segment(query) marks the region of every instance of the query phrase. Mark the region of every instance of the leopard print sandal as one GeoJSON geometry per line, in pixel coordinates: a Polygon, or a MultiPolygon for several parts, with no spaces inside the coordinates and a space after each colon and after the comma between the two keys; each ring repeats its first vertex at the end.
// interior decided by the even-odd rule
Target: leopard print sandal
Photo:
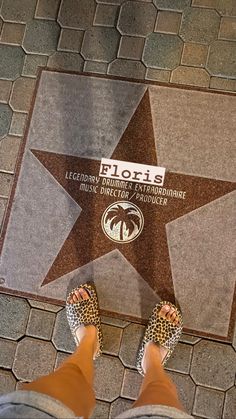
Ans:
{"type": "Polygon", "coordinates": [[[142,366],[142,361],[144,353],[145,344],[150,341],[158,344],[168,349],[168,352],[164,359],[162,362],[163,366],[170,357],[174,349],[178,342],[182,332],[183,326],[183,322],[181,312],[172,304],[166,301],[162,301],[154,307],[153,311],[149,319],[144,335],[140,348],[138,353],[136,366],[140,374],[144,376],[144,372],[142,366]],[[159,312],[164,305],[168,305],[174,308],[176,312],[179,319],[179,323],[177,326],[172,324],[171,322],[159,316],[159,312]]]}
{"type": "Polygon", "coordinates": [[[69,294],[67,298],[66,307],[67,318],[71,332],[78,347],[79,343],[75,333],[79,326],[84,325],[93,325],[97,328],[98,342],[99,349],[98,350],[94,357],[94,359],[100,355],[102,351],[102,340],[103,342],[101,327],[101,320],[99,312],[99,308],[97,294],[95,288],[90,284],[82,284],[77,288],[73,289],[69,294]],[[75,291],[80,288],[84,288],[87,292],[90,297],[89,299],[76,302],[77,303],[70,303],[68,302],[72,296],[75,291]]]}

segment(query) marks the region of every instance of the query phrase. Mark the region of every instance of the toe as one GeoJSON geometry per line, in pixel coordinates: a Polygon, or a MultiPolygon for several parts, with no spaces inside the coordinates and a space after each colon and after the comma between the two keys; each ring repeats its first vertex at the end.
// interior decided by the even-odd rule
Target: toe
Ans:
{"type": "Polygon", "coordinates": [[[89,296],[86,290],[87,289],[81,288],[79,289],[79,293],[83,300],[85,300],[89,299],[89,296]]]}
{"type": "Polygon", "coordinates": [[[165,318],[166,318],[167,315],[170,309],[170,306],[166,305],[165,305],[163,306],[162,306],[160,311],[159,312],[159,316],[165,318]]]}
{"type": "Polygon", "coordinates": [[[174,308],[172,307],[170,307],[170,309],[166,315],[166,319],[170,321],[171,321],[172,317],[175,312],[174,308]]]}

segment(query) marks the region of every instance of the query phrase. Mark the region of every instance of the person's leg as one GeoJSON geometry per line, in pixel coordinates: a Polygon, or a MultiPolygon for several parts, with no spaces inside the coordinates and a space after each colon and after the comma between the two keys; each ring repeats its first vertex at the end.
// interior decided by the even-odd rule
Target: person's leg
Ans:
{"type": "MultiPolygon", "coordinates": [[[[40,378],[31,383],[23,384],[21,388],[23,390],[30,390],[46,394],[62,402],[74,412],[77,416],[81,416],[88,418],[92,413],[95,406],[95,399],[93,387],[94,370],[93,357],[97,350],[98,343],[97,336],[97,331],[96,327],[91,325],[92,326],[80,326],[76,331],[76,335],[79,342],[79,345],[74,353],[66,359],[66,361],[54,372],[46,376],[40,378]]],[[[79,294],[76,290],[72,297],[74,302],[88,299],[89,297],[86,291],[81,288],[79,294]]]]}
{"type": "MultiPolygon", "coordinates": [[[[168,350],[161,346],[159,346],[153,342],[149,342],[145,345],[145,349],[142,363],[142,367],[145,375],[141,387],[139,396],[133,407],[157,404],[169,406],[184,410],[182,405],[179,400],[176,388],[170,377],[166,373],[162,365],[162,361],[166,355],[168,350]]],[[[176,314],[172,308],[168,306],[164,306],[160,311],[160,315],[177,325],[178,321],[176,314]]]]}

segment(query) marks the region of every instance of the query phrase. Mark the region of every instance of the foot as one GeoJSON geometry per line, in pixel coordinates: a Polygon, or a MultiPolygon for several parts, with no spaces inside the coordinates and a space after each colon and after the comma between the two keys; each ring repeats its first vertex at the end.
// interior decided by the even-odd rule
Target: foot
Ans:
{"type": "MultiPolygon", "coordinates": [[[[97,333],[97,328],[93,325],[86,325],[88,326],[81,325],[76,329],[75,333],[77,338],[80,343],[82,339],[86,339],[86,340],[91,342],[91,345],[93,349],[93,353],[94,357],[97,353],[99,348],[99,345],[97,333]]],[[[71,294],[67,301],[69,304],[73,304],[81,301],[90,299],[91,298],[89,294],[86,289],[82,288],[78,288],[71,294]]]]}
{"type": "MultiPolygon", "coordinates": [[[[142,361],[142,367],[145,374],[148,367],[148,366],[150,358],[155,359],[159,362],[163,363],[163,361],[166,356],[168,352],[168,349],[151,341],[146,343],[144,349],[144,353],[142,361]]],[[[164,319],[170,321],[173,325],[178,326],[179,324],[179,320],[178,315],[175,309],[172,307],[168,305],[164,305],[159,312],[158,315],[164,319]]]]}

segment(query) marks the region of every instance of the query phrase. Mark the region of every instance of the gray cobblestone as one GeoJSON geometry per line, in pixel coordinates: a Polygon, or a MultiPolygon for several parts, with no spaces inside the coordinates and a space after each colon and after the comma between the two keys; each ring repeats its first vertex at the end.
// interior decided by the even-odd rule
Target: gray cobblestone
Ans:
{"type": "Polygon", "coordinates": [[[0,369],[0,394],[5,394],[14,391],[16,383],[16,380],[11,372],[0,369]]]}
{"type": "Polygon", "coordinates": [[[231,389],[226,392],[225,402],[223,414],[223,419],[231,419],[233,418],[235,414],[236,398],[236,387],[232,387],[231,389]]]}
{"type": "Polygon", "coordinates": [[[234,384],[235,374],[236,354],[232,347],[228,345],[209,341],[202,340],[194,346],[193,356],[191,370],[191,375],[195,382],[200,385],[210,387],[221,390],[227,390],[234,384]]]}
{"type": "Polygon", "coordinates": [[[84,63],[84,61],[81,56],[77,53],[61,52],[56,52],[51,56],[49,57],[48,64],[50,67],[61,70],[76,71],[82,71],[84,63]]]}
{"type": "Polygon", "coordinates": [[[31,53],[49,55],[53,53],[56,50],[60,31],[59,25],[55,21],[50,21],[35,19],[28,23],[26,28],[25,36],[23,42],[23,47],[27,53],[31,53]]]}
{"type": "Polygon", "coordinates": [[[50,20],[55,20],[57,16],[60,2],[60,0],[38,0],[37,6],[35,14],[35,17],[38,18],[50,20]]]}
{"type": "Polygon", "coordinates": [[[98,4],[96,10],[94,21],[94,24],[97,25],[101,26],[114,27],[116,24],[117,19],[118,15],[119,7],[115,5],[109,4],[98,4]]]}
{"type": "Polygon", "coordinates": [[[93,22],[96,5],[95,0],[80,0],[79,2],[76,0],[62,0],[62,1],[58,17],[58,21],[62,27],[73,28],[78,29],[85,30],[91,27],[93,22]]]}
{"type": "Polygon", "coordinates": [[[22,71],[23,65],[24,60],[25,56],[24,52],[21,47],[17,46],[13,46],[1,44],[0,47],[0,55],[2,58],[0,61],[0,78],[10,80],[14,80],[18,77],[19,77],[22,71]]]}
{"type": "Polygon", "coordinates": [[[58,50],[63,51],[79,52],[80,51],[84,35],[84,32],[82,31],[70,29],[62,29],[61,32],[58,44],[58,50]]]}
{"type": "Polygon", "coordinates": [[[0,138],[5,136],[8,132],[10,125],[12,117],[12,111],[8,105],[0,103],[0,138]]]}
{"type": "Polygon", "coordinates": [[[86,31],[81,49],[81,53],[86,60],[109,62],[113,60],[116,56],[118,48],[120,36],[117,30],[115,28],[97,27],[93,27],[86,31]]]}
{"type": "Polygon", "coordinates": [[[0,141],[0,166],[1,170],[3,170],[14,173],[15,166],[18,153],[21,141],[22,140],[18,137],[6,136],[8,137],[6,137],[0,141]]]}
{"type": "Polygon", "coordinates": [[[0,338],[0,367],[9,368],[11,368],[12,367],[16,349],[17,343],[13,341],[5,339],[0,338]]]}
{"type": "Polygon", "coordinates": [[[55,318],[55,314],[51,312],[47,312],[42,310],[34,309],[35,308],[31,309],[28,323],[26,333],[27,335],[35,337],[42,339],[50,340],[52,335],[55,318]]]}
{"type": "MultiPolygon", "coordinates": [[[[2,294],[0,294],[0,314],[1,312],[0,321],[0,331],[1,337],[3,337],[16,340],[23,336],[25,333],[27,323],[30,309],[28,303],[23,299],[18,298],[9,296],[2,294]]],[[[1,195],[1,189],[0,192],[1,195]]]]}
{"type": "Polygon", "coordinates": [[[122,35],[131,35],[146,36],[154,30],[154,28],[157,12],[153,4],[144,4],[143,2],[133,1],[127,1],[122,5],[117,26],[122,35]]]}
{"type": "Polygon", "coordinates": [[[146,70],[145,66],[139,61],[120,59],[116,59],[109,65],[108,70],[108,74],[124,77],[139,79],[144,79],[146,70]]]}
{"type": "Polygon", "coordinates": [[[121,360],[126,367],[130,367],[132,368],[136,367],[136,361],[137,355],[141,340],[142,339],[145,328],[144,326],[132,323],[124,329],[123,334],[122,343],[121,341],[120,358],[121,360]]]}
{"type": "Polygon", "coordinates": [[[101,400],[108,401],[110,402],[114,400],[119,396],[123,379],[124,368],[118,358],[104,355],[101,355],[97,360],[95,364],[95,383],[94,385],[96,397],[101,400]]]}
{"type": "Polygon", "coordinates": [[[171,70],[178,66],[180,62],[182,52],[183,44],[182,40],[178,36],[174,35],[166,34],[153,33],[147,37],[147,38],[144,50],[143,60],[144,64],[148,67],[163,69],[171,70]]]}
{"type": "Polygon", "coordinates": [[[222,412],[224,400],[224,393],[220,391],[206,388],[202,387],[197,387],[196,392],[195,400],[193,410],[193,414],[197,414],[196,415],[214,419],[222,419],[222,412]]]}
{"type": "Polygon", "coordinates": [[[41,67],[45,67],[47,64],[48,57],[43,55],[27,55],[25,58],[24,64],[23,68],[22,73],[23,76],[32,77],[36,77],[38,72],[38,68],[41,67]]]}
{"type": "Polygon", "coordinates": [[[65,309],[63,309],[57,314],[53,335],[52,340],[57,350],[68,352],[73,352],[76,346],[73,338],[67,321],[65,309]]]}
{"type": "Polygon", "coordinates": [[[24,337],[18,344],[14,361],[13,366],[13,371],[17,378],[21,380],[27,381],[31,381],[36,379],[41,376],[48,374],[52,371],[55,363],[56,355],[56,351],[51,343],[28,337],[24,337]]]}
{"type": "Polygon", "coordinates": [[[33,18],[37,1],[38,0],[14,0],[14,3],[10,0],[4,0],[2,6],[1,13],[2,19],[11,22],[16,22],[25,23],[33,18]]]}

